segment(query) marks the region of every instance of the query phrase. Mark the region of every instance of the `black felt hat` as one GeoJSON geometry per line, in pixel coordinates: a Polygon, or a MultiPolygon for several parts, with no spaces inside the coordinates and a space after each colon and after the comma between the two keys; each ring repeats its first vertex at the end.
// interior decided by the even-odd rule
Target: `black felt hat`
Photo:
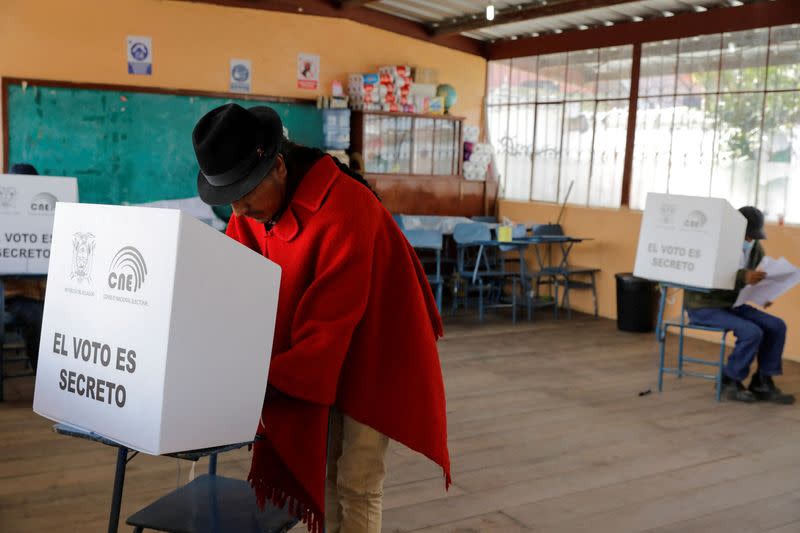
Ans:
{"type": "Polygon", "coordinates": [[[193,130],[192,138],[196,156],[200,169],[197,179],[198,194],[205,203],[212,205],[221,205],[233,203],[248,194],[266,177],[274,165],[283,136],[283,128],[279,115],[272,109],[265,106],[257,106],[246,109],[236,104],[230,103],[214,109],[201,118],[193,130]]]}
{"type": "Polygon", "coordinates": [[[763,213],[757,208],[753,206],[745,206],[739,209],[740,213],[747,219],[747,224],[745,236],[753,239],[760,240],[766,239],[766,236],[764,228],[765,220],[763,213]]]}

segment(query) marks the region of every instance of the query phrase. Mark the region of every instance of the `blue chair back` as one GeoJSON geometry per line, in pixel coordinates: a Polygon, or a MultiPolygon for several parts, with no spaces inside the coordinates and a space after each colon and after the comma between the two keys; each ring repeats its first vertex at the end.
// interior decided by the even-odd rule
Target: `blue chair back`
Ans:
{"type": "Polygon", "coordinates": [[[533,226],[533,235],[538,236],[564,236],[565,234],[561,225],[559,224],[541,224],[533,226]]]}
{"type": "Polygon", "coordinates": [[[416,229],[414,230],[403,230],[403,232],[413,248],[417,249],[438,250],[442,250],[443,237],[441,232],[437,230],[416,229]]]}
{"type": "Polygon", "coordinates": [[[454,229],[453,236],[454,241],[460,246],[467,245],[477,241],[486,241],[491,240],[491,233],[488,226],[479,222],[473,222],[469,223],[461,223],[456,225],[454,229]]]}
{"type": "Polygon", "coordinates": [[[404,227],[403,216],[398,214],[393,214],[392,216],[395,221],[400,229],[404,231],[404,227]]]}
{"type": "Polygon", "coordinates": [[[489,223],[496,223],[497,221],[495,217],[491,216],[473,216],[469,219],[476,222],[489,223]]]}

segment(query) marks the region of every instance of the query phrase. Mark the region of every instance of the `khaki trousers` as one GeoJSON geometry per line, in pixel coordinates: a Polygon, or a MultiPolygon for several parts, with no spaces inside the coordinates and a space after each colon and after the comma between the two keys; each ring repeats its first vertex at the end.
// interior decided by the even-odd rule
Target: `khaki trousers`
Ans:
{"type": "Polygon", "coordinates": [[[328,453],[325,506],[326,520],[326,533],[381,533],[383,484],[385,477],[385,457],[388,445],[388,437],[367,426],[356,421],[335,409],[331,409],[328,453]]]}

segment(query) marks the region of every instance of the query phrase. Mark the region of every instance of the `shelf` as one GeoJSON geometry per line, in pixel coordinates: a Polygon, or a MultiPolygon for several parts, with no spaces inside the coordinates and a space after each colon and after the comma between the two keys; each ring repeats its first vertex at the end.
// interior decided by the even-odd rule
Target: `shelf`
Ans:
{"type": "Polygon", "coordinates": [[[454,116],[445,114],[415,113],[396,112],[376,111],[353,110],[352,113],[355,114],[373,115],[397,117],[426,118],[433,119],[457,121],[464,121],[465,117],[454,116]]]}

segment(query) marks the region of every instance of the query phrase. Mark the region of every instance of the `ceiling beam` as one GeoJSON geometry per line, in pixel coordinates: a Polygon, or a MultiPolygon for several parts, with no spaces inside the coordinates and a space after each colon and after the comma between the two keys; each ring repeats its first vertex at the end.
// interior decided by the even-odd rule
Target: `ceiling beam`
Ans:
{"type": "Polygon", "coordinates": [[[609,27],[592,28],[582,31],[566,31],[560,34],[513,40],[503,40],[487,46],[487,59],[492,60],[624,45],[680,38],[796,23],[800,23],[800,11],[797,7],[797,0],[775,0],[767,2],[758,2],[735,7],[709,8],[706,12],[677,14],[673,16],[637,22],[619,23],[609,27]]]}
{"type": "Polygon", "coordinates": [[[511,5],[501,10],[497,10],[492,21],[486,20],[484,12],[470,14],[445,21],[427,23],[431,35],[438,36],[462,33],[511,23],[531,20],[544,17],[560,15],[568,13],[632,2],[632,0],[537,0],[523,4],[511,5]]]}
{"type": "Polygon", "coordinates": [[[338,8],[344,9],[355,7],[360,7],[370,3],[372,3],[376,0],[332,0],[333,5],[338,8]]]}
{"type": "Polygon", "coordinates": [[[459,35],[452,35],[432,36],[424,24],[391,15],[363,6],[349,6],[343,4],[341,8],[334,6],[330,0],[178,0],[186,2],[211,4],[229,7],[243,8],[347,19],[355,22],[393,32],[409,37],[456,50],[483,57],[485,53],[485,42],[459,35]]]}

